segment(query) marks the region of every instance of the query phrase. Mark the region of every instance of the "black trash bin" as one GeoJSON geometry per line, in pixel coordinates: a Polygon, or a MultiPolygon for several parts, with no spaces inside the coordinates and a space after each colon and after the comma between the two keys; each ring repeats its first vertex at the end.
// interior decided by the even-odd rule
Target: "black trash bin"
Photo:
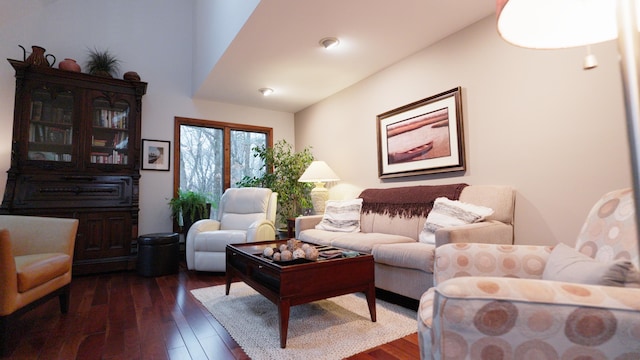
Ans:
{"type": "Polygon", "coordinates": [[[176,273],[178,272],[179,254],[179,233],[156,233],[139,236],[138,241],[137,270],[138,274],[146,277],[159,276],[176,273]]]}

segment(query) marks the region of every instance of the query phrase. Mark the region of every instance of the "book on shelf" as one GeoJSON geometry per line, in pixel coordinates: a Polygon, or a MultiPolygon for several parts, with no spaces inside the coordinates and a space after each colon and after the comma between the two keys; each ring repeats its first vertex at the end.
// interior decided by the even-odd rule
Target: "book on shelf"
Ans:
{"type": "Polygon", "coordinates": [[[44,126],[45,134],[45,138],[47,143],[58,144],[67,144],[65,145],[71,144],[71,134],[70,129],[64,129],[53,127],[48,126],[44,126]]]}
{"type": "Polygon", "coordinates": [[[119,153],[115,150],[111,152],[91,152],[90,159],[91,163],[102,164],[118,164],[125,165],[128,163],[128,159],[127,155],[119,153]]]}
{"type": "Polygon", "coordinates": [[[95,127],[99,127],[121,129],[126,129],[128,125],[128,111],[124,110],[118,110],[99,108],[94,110],[94,115],[93,124],[95,127]]]}
{"type": "Polygon", "coordinates": [[[40,121],[42,118],[42,109],[43,105],[42,101],[32,101],[31,104],[31,120],[34,121],[40,121]]]}
{"type": "Polygon", "coordinates": [[[106,146],[107,142],[107,140],[105,139],[96,139],[93,135],[92,137],[92,146],[99,146],[103,147],[106,146]]]}
{"type": "Polygon", "coordinates": [[[51,161],[57,161],[68,162],[72,161],[72,155],[67,153],[58,153],[43,151],[28,151],[28,160],[51,161]]]}

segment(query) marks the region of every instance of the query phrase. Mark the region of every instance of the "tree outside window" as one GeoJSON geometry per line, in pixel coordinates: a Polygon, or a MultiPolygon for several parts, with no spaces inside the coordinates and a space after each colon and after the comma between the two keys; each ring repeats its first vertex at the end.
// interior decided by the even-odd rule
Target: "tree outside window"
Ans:
{"type": "Polygon", "coordinates": [[[220,197],[226,188],[233,187],[246,176],[253,177],[261,176],[266,169],[261,159],[253,155],[253,148],[272,147],[272,128],[260,127],[255,126],[176,117],[174,129],[175,163],[178,167],[174,173],[174,196],[178,193],[178,189],[185,191],[190,190],[205,194],[208,198],[212,205],[212,212],[214,213],[220,197]]]}

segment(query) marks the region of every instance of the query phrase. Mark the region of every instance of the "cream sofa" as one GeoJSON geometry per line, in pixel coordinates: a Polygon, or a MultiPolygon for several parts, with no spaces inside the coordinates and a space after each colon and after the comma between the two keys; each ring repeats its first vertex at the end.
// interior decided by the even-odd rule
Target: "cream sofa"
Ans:
{"type": "MultiPolygon", "coordinates": [[[[457,243],[476,242],[500,244],[512,244],[515,197],[513,189],[506,186],[478,185],[467,185],[459,194],[458,200],[462,202],[491,208],[495,211],[483,221],[454,227],[442,228],[435,232],[435,245],[419,242],[419,235],[426,221],[426,216],[392,216],[375,212],[361,212],[360,221],[361,232],[340,232],[315,229],[322,219],[322,215],[302,216],[297,218],[295,227],[297,239],[319,245],[328,245],[374,255],[375,264],[375,279],[376,287],[414,299],[419,300],[421,295],[433,285],[434,251],[435,247],[447,243],[457,243]]],[[[416,187],[405,187],[408,192],[416,187]]]]}

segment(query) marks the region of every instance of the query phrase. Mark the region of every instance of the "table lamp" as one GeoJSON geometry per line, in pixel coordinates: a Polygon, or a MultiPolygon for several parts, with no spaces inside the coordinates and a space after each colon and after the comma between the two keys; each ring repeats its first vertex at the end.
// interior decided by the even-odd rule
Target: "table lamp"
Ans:
{"type": "MultiPolygon", "coordinates": [[[[508,42],[521,47],[541,49],[552,49],[584,46],[617,38],[623,86],[628,137],[632,164],[633,183],[636,219],[637,224],[640,224],[640,90],[639,78],[640,70],[639,52],[640,36],[638,32],[638,13],[640,6],[637,0],[497,0],[497,27],[499,35],[508,42]]],[[[640,250],[640,226],[638,226],[639,233],[638,240],[640,250]]]]}
{"type": "Polygon", "coordinates": [[[323,161],[313,161],[301,176],[298,181],[301,182],[310,182],[315,183],[315,187],[311,190],[311,198],[315,214],[324,214],[325,207],[325,203],[328,198],[328,189],[325,188],[325,183],[327,182],[340,180],[333,170],[323,161]]]}

